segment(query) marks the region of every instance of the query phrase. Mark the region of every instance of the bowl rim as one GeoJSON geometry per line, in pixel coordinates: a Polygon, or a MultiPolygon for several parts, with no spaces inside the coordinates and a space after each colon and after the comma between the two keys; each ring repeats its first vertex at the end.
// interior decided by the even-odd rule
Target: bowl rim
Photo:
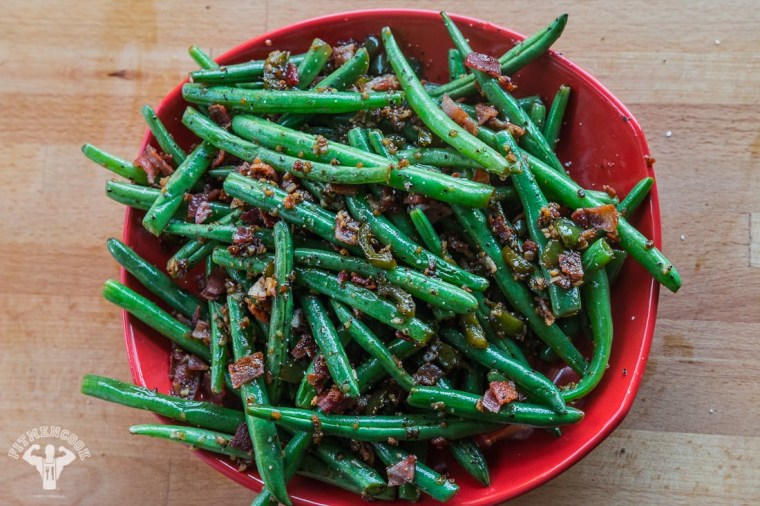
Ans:
{"type": "MultiPolygon", "coordinates": [[[[611,434],[623,420],[630,410],[640,387],[648,359],[653,338],[659,300],[660,285],[650,278],[648,291],[649,295],[646,307],[644,333],[635,367],[627,373],[632,375],[631,382],[620,405],[601,427],[573,452],[523,484],[505,489],[483,489],[483,495],[466,503],[475,506],[483,506],[512,499],[528,492],[548,482],[579,462],[611,434]]],[[[418,17],[440,16],[440,11],[409,8],[375,8],[346,11],[314,17],[274,29],[244,41],[216,57],[215,61],[229,60],[247,48],[260,46],[265,41],[296,30],[329,23],[349,21],[353,18],[380,14],[395,15],[402,14],[418,17]]],[[[639,149],[647,155],[650,151],[644,133],[635,117],[621,101],[599,81],[588,72],[554,49],[549,49],[546,53],[547,57],[559,63],[600,94],[623,115],[627,117],[639,149]]],[[[195,451],[194,455],[219,472],[248,488],[260,491],[263,485],[259,476],[240,472],[222,457],[203,451],[195,451]]],[[[122,310],[122,324],[131,375],[136,384],[147,388],[133,336],[131,318],[127,310],[122,310]]],[[[522,34],[488,21],[447,11],[451,18],[459,23],[471,23],[481,29],[488,28],[507,35],[518,42],[526,38],[522,34]]],[[[656,178],[650,192],[650,209],[653,241],[659,249],[662,245],[661,218],[656,178]]],[[[187,77],[161,99],[156,111],[159,115],[167,103],[181,97],[181,86],[188,81],[187,77]]],[[[126,207],[122,237],[125,243],[134,211],[131,207],[126,207]]],[[[153,136],[147,127],[138,154],[142,152],[153,136]]],[[[305,497],[291,496],[296,504],[321,504],[305,497]]],[[[120,282],[127,284],[128,272],[122,267],[120,271],[120,282]]],[[[156,415],[164,423],[171,423],[167,418],[156,415]]],[[[654,169],[649,167],[650,176],[654,177],[654,169]]]]}

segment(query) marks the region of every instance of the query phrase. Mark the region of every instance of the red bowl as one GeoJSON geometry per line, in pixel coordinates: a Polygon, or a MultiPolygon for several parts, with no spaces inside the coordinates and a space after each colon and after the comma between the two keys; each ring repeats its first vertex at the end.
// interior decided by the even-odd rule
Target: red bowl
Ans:
{"type": "MultiPolygon", "coordinates": [[[[609,367],[599,387],[584,401],[585,417],[580,423],[564,428],[560,439],[538,430],[525,440],[502,440],[488,451],[492,486],[483,488],[450,461],[449,470],[461,488],[455,503],[471,505],[493,504],[518,496],[544,483],[575,464],[613,431],[630,409],[644,373],[654,329],[659,291],[658,286],[640,265],[628,261],[614,287],[613,304],[615,335],[609,367]]],[[[558,153],[561,160],[569,164],[571,175],[585,187],[599,189],[608,184],[623,196],[641,178],[655,175],[644,159],[650,153],[641,128],[626,107],[590,75],[560,55],[551,51],[514,75],[520,96],[539,94],[548,102],[563,82],[573,88],[558,153]]],[[[218,62],[228,64],[264,57],[273,48],[304,52],[316,36],[331,43],[378,33],[383,26],[390,26],[407,56],[415,56],[423,62],[427,79],[445,82],[447,75],[446,51],[452,46],[438,14],[432,11],[389,9],[343,13],[308,20],[253,38],[219,57],[218,62]]],[[[168,392],[168,342],[124,312],[124,332],[131,370],[136,384],[168,392]]],[[[476,51],[500,56],[524,36],[481,20],[452,15],[476,51]]],[[[297,476],[288,486],[296,504],[357,504],[356,495],[297,476]]],[[[124,241],[152,263],[163,267],[168,257],[141,225],[142,212],[127,211],[124,227],[124,241]]],[[[179,121],[186,105],[177,86],[158,107],[159,116],[181,145],[188,148],[195,140],[179,121]]],[[[250,489],[261,490],[261,481],[255,472],[241,472],[226,459],[206,452],[193,452],[212,467],[250,489]]],[[[657,187],[633,224],[660,247],[661,237],[657,187]]],[[[138,282],[122,270],[122,282],[148,296],[138,282]]],[[[155,142],[148,132],[142,145],[155,142]]],[[[420,504],[434,504],[433,499],[425,498],[420,504]]]]}

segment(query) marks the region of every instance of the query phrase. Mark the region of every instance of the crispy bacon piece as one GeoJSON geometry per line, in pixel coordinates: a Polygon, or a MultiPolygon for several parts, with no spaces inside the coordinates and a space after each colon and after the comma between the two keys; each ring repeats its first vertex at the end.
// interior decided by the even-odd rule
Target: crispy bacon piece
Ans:
{"type": "Polygon", "coordinates": [[[555,322],[555,317],[551,310],[550,305],[546,299],[538,297],[534,298],[536,304],[536,308],[535,310],[538,315],[542,317],[547,325],[550,326],[555,322]]]}
{"type": "Polygon", "coordinates": [[[333,48],[332,58],[333,66],[338,67],[342,65],[351,58],[353,57],[356,51],[356,44],[352,43],[345,44],[339,45],[333,48]]]}
{"type": "Polygon", "coordinates": [[[576,251],[570,251],[559,255],[558,262],[561,272],[568,277],[570,282],[573,286],[577,286],[582,283],[584,274],[581,259],[581,255],[576,251]]]}
{"type": "Polygon", "coordinates": [[[497,403],[499,407],[512,402],[518,399],[518,394],[514,382],[510,381],[494,381],[489,383],[489,389],[485,394],[490,394],[497,403]]]}
{"type": "Polygon", "coordinates": [[[222,127],[226,129],[231,125],[231,119],[229,113],[224,105],[217,104],[213,104],[208,107],[209,116],[215,123],[222,127]]]}
{"type": "Polygon", "coordinates": [[[478,131],[478,126],[474,120],[455,102],[447,95],[444,95],[441,102],[441,107],[444,113],[452,119],[456,123],[472,135],[477,135],[478,131]]]}
{"type": "Polygon", "coordinates": [[[501,76],[501,67],[498,59],[491,56],[475,52],[469,52],[465,58],[464,63],[465,67],[483,72],[493,77],[497,78],[501,76]]]}
{"type": "Polygon", "coordinates": [[[257,208],[253,208],[243,213],[240,218],[243,223],[260,226],[264,228],[272,228],[278,220],[270,214],[257,208]]]}
{"type": "Polygon", "coordinates": [[[308,383],[315,388],[317,392],[323,391],[326,383],[330,376],[324,356],[319,354],[314,361],[314,373],[308,374],[306,378],[308,383]]]}
{"type": "Polygon", "coordinates": [[[400,89],[400,84],[396,76],[392,74],[388,74],[376,77],[375,77],[366,83],[364,87],[364,91],[391,91],[400,89]]]}
{"type": "Polygon", "coordinates": [[[337,184],[333,183],[327,183],[324,188],[323,192],[327,194],[334,195],[355,195],[358,193],[359,189],[358,185],[337,184]]]}
{"type": "Polygon", "coordinates": [[[271,181],[275,183],[279,183],[279,176],[275,170],[269,165],[262,162],[258,159],[255,159],[253,163],[245,162],[238,170],[241,175],[255,179],[271,181]]]}
{"type": "Polygon", "coordinates": [[[217,168],[221,166],[225,163],[226,160],[228,155],[227,154],[224,150],[219,150],[216,154],[211,164],[211,168],[217,168]]]}
{"type": "Polygon", "coordinates": [[[330,389],[317,395],[316,406],[325,413],[329,413],[340,414],[351,408],[355,404],[355,400],[347,396],[334,384],[330,389]]]}
{"type": "Polygon", "coordinates": [[[494,118],[498,118],[498,110],[493,106],[489,104],[479,103],[475,105],[477,117],[478,125],[482,125],[486,124],[490,120],[494,118]]]}
{"type": "Polygon", "coordinates": [[[243,451],[245,452],[249,452],[253,449],[247,424],[243,421],[238,427],[233,437],[229,442],[229,446],[243,451]]]}
{"type": "Polygon", "coordinates": [[[312,146],[312,153],[315,155],[323,155],[327,153],[329,142],[327,138],[321,135],[317,135],[314,143],[312,146]]]}
{"type": "Polygon", "coordinates": [[[291,62],[288,62],[286,66],[285,71],[284,79],[287,86],[292,87],[296,86],[299,82],[299,76],[298,67],[291,62]]]}
{"type": "Polygon", "coordinates": [[[184,200],[187,202],[188,206],[187,218],[197,220],[197,214],[200,206],[203,204],[208,202],[208,196],[204,193],[200,193],[196,194],[190,194],[185,196],[184,200]]]}
{"type": "Polygon", "coordinates": [[[416,464],[417,459],[415,455],[411,454],[394,465],[387,468],[388,484],[390,486],[398,486],[406,483],[410,483],[414,480],[416,464]]]}
{"type": "MultiPolygon", "coordinates": [[[[190,368],[190,364],[191,354],[174,345],[170,356],[169,377],[171,382],[172,394],[179,397],[187,399],[194,399],[201,383],[202,371],[190,368]]],[[[194,359],[193,364],[197,363],[194,359]]]]}
{"type": "Polygon", "coordinates": [[[444,374],[440,368],[431,363],[424,363],[412,377],[420,384],[427,386],[434,386],[437,382],[444,374]]]}
{"type": "Polygon", "coordinates": [[[209,365],[204,362],[201,358],[193,354],[189,356],[187,362],[187,366],[189,370],[196,371],[204,371],[209,370],[209,365]]]}
{"type": "Polygon", "coordinates": [[[220,392],[214,393],[211,389],[211,376],[210,371],[204,371],[202,376],[201,393],[198,397],[202,400],[217,405],[222,405],[225,396],[226,390],[222,389],[220,392]]]}
{"type": "Polygon", "coordinates": [[[517,85],[513,83],[512,79],[508,76],[504,75],[500,75],[497,79],[500,86],[504,89],[509,92],[515,91],[517,89],[517,85]]]}
{"type": "Polygon", "coordinates": [[[173,169],[167,161],[170,157],[159,153],[152,145],[147,145],[139,157],[134,161],[134,165],[140,167],[146,172],[149,183],[153,184],[158,176],[164,177],[172,174],[173,169]]]}
{"type": "Polygon", "coordinates": [[[318,348],[312,334],[309,332],[303,332],[300,338],[291,351],[292,356],[297,359],[301,359],[305,357],[312,358],[318,353],[318,348]]]}
{"type": "Polygon", "coordinates": [[[359,285],[369,290],[377,290],[377,283],[370,277],[363,277],[359,275],[359,274],[355,272],[351,272],[351,276],[350,281],[354,284],[359,285]]]}
{"type": "Polygon", "coordinates": [[[560,211],[559,205],[553,202],[549,202],[547,206],[541,208],[540,213],[538,220],[538,225],[542,227],[546,227],[561,216],[560,211]]]}
{"type": "Polygon", "coordinates": [[[619,214],[614,205],[608,204],[602,206],[590,208],[584,208],[578,209],[572,213],[572,219],[577,223],[584,228],[590,228],[603,231],[610,235],[612,239],[616,238],[617,227],[619,218],[619,214]]]}
{"type": "Polygon", "coordinates": [[[208,278],[206,285],[199,295],[208,300],[216,300],[225,290],[226,273],[224,269],[216,267],[208,278]]]}
{"type": "Polygon", "coordinates": [[[336,218],[335,238],[342,243],[349,245],[356,245],[358,242],[358,231],[360,226],[359,222],[353,219],[345,210],[342,210],[337,213],[336,218]]]}
{"type": "Polygon", "coordinates": [[[228,368],[233,387],[237,389],[242,385],[246,384],[264,374],[264,359],[262,351],[242,357],[233,364],[229,364],[228,368]]]}
{"type": "Polygon", "coordinates": [[[508,225],[504,216],[499,213],[494,214],[489,214],[488,219],[492,232],[495,234],[500,244],[505,245],[511,244],[515,237],[516,233],[513,228],[508,225]]]}
{"type": "Polygon", "coordinates": [[[292,209],[296,207],[300,203],[304,201],[304,198],[301,192],[295,192],[287,195],[283,200],[283,206],[287,209],[292,209]]]}
{"type": "Polygon", "coordinates": [[[536,257],[538,253],[538,245],[531,240],[525,240],[523,243],[523,256],[527,261],[533,261],[536,257]]]}
{"type": "Polygon", "coordinates": [[[200,224],[204,223],[209,217],[212,213],[211,205],[207,202],[202,202],[198,207],[195,214],[194,219],[195,223],[200,224]]]}
{"type": "Polygon", "coordinates": [[[373,467],[375,460],[375,454],[373,448],[371,444],[367,442],[354,440],[349,440],[349,447],[353,452],[357,453],[364,462],[373,467]]]}
{"type": "Polygon", "coordinates": [[[383,186],[379,201],[372,199],[371,202],[376,210],[382,213],[397,211],[400,209],[401,205],[398,198],[399,194],[392,189],[386,186],[383,186]]]}
{"type": "Polygon", "coordinates": [[[338,273],[337,277],[337,281],[342,285],[344,284],[352,278],[348,272],[348,271],[343,270],[338,273]]]}

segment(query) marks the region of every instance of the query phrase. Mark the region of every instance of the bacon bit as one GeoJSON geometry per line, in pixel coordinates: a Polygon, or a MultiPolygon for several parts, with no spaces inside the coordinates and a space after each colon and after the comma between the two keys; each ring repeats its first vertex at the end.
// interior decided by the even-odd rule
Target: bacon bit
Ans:
{"type": "Polygon", "coordinates": [[[443,377],[444,373],[439,367],[431,363],[424,363],[413,376],[417,383],[427,386],[433,386],[437,383],[439,379],[443,377]]]}
{"type": "Polygon", "coordinates": [[[216,267],[208,278],[206,285],[199,295],[208,300],[215,300],[223,293],[226,279],[226,273],[224,269],[216,267]]]}
{"type": "Polygon", "coordinates": [[[212,213],[211,205],[207,202],[201,202],[197,208],[194,218],[195,224],[201,224],[205,222],[209,217],[212,213]]]}
{"type": "Polygon", "coordinates": [[[252,443],[247,425],[244,421],[238,427],[233,437],[229,442],[229,446],[246,452],[251,452],[253,447],[252,448],[252,443]]]}
{"type": "Polygon", "coordinates": [[[328,139],[321,135],[317,135],[315,142],[312,146],[312,153],[315,155],[325,155],[328,150],[328,146],[329,142],[328,139]]]}
{"type": "Polygon", "coordinates": [[[375,453],[373,448],[371,444],[367,442],[360,441],[354,440],[349,440],[349,448],[355,453],[357,453],[364,462],[373,467],[375,460],[375,453]]]}
{"type": "Polygon", "coordinates": [[[544,319],[546,325],[551,326],[555,321],[555,317],[552,312],[549,304],[546,299],[538,297],[534,298],[536,305],[536,313],[544,319]]]}
{"type": "Polygon", "coordinates": [[[484,184],[490,184],[490,174],[486,170],[482,169],[475,169],[472,179],[473,181],[484,184]]]}
{"type": "Polygon", "coordinates": [[[270,214],[257,208],[253,208],[243,213],[240,218],[241,221],[246,224],[260,226],[264,228],[272,228],[278,219],[270,214]]]}
{"type": "Polygon", "coordinates": [[[187,366],[189,370],[196,371],[204,371],[209,370],[209,365],[205,362],[199,357],[195,355],[190,355],[187,361],[187,366]]]}
{"type": "Polygon", "coordinates": [[[445,438],[441,437],[438,437],[431,439],[430,444],[435,448],[439,450],[441,450],[447,447],[449,443],[445,438]]]}
{"type": "Polygon", "coordinates": [[[201,371],[190,369],[189,364],[191,355],[173,344],[170,357],[169,372],[169,378],[171,382],[171,390],[173,395],[187,399],[192,399],[196,396],[201,380],[201,371]]]}
{"type": "Polygon", "coordinates": [[[246,299],[247,306],[252,315],[256,318],[257,321],[268,324],[270,320],[270,312],[271,304],[260,303],[255,303],[251,299],[246,299]]]}
{"type": "Polygon", "coordinates": [[[204,193],[197,194],[190,194],[185,196],[184,199],[188,204],[187,219],[197,219],[198,210],[201,205],[208,202],[208,196],[204,193]]]}
{"type": "Polygon", "coordinates": [[[523,243],[523,257],[529,261],[533,261],[536,257],[538,253],[538,247],[536,243],[531,240],[525,240],[523,243]]]}
{"type": "Polygon", "coordinates": [[[476,402],[476,409],[481,412],[487,412],[498,413],[500,409],[500,405],[489,388],[485,393],[481,399],[476,402]]]}
{"type": "Polygon", "coordinates": [[[508,225],[504,216],[499,213],[489,214],[488,217],[489,224],[492,231],[496,236],[501,245],[506,245],[511,244],[515,237],[516,233],[513,228],[508,225]]]}
{"type": "Polygon", "coordinates": [[[343,270],[338,273],[337,277],[337,281],[342,285],[349,281],[351,277],[350,276],[348,272],[344,270],[343,270]]]}
{"type": "Polygon", "coordinates": [[[606,232],[614,240],[616,239],[617,227],[619,218],[619,214],[614,205],[609,204],[592,208],[581,208],[572,213],[572,219],[584,228],[590,228],[606,232]]]}
{"type": "Polygon", "coordinates": [[[388,478],[388,486],[398,486],[406,483],[410,483],[414,480],[417,459],[415,455],[411,454],[404,459],[386,469],[388,478]]]}
{"type": "Polygon", "coordinates": [[[299,159],[294,162],[292,168],[294,171],[301,172],[305,174],[309,174],[312,169],[312,163],[308,161],[304,161],[299,159]]]}
{"type": "Polygon", "coordinates": [[[654,165],[656,161],[655,158],[648,154],[644,154],[644,159],[645,163],[648,168],[653,168],[654,165]]]}
{"type": "Polygon", "coordinates": [[[517,89],[517,85],[514,83],[510,77],[505,75],[500,75],[497,79],[500,86],[505,90],[509,92],[513,92],[517,89]]]}
{"type": "Polygon", "coordinates": [[[264,375],[264,359],[262,351],[242,357],[234,363],[228,365],[228,368],[233,387],[237,389],[242,385],[250,383],[254,379],[264,375]]]}
{"type": "Polygon", "coordinates": [[[356,403],[355,399],[348,397],[334,384],[330,389],[317,395],[316,406],[325,413],[341,414],[352,407],[356,403]]]}
{"type": "Polygon", "coordinates": [[[331,183],[327,183],[324,188],[323,192],[330,195],[356,195],[359,189],[358,185],[337,184],[331,183]]]}
{"type": "Polygon", "coordinates": [[[613,198],[617,197],[617,193],[615,189],[612,187],[608,185],[603,185],[602,188],[611,198],[613,198]]]}
{"type": "Polygon", "coordinates": [[[419,194],[411,193],[405,196],[403,200],[404,204],[412,206],[426,206],[431,199],[419,194]]]}
{"type": "Polygon", "coordinates": [[[465,58],[464,63],[465,67],[487,73],[489,76],[497,78],[501,76],[501,67],[498,59],[491,56],[475,52],[469,52],[465,58]]]}
{"type": "Polygon", "coordinates": [[[364,90],[381,91],[400,90],[400,84],[396,76],[392,74],[387,74],[381,76],[375,77],[369,81],[364,86],[364,90]]]}
{"type": "Polygon", "coordinates": [[[519,396],[513,381],[494,381],[489,383],[489,389],[487,393],[491,394],[500,407],[504,405],[512,402],[518,399],[519,396]]]}
{"type": "Polygon", "coordinates": [[[279,176],[275,170],[269,165],[262,162],[257,158],[252,164],[247,162],[244,163],[238,170],[240,174],[253,179],[265,180],[277,183],[279,182],[279,176]]]}
{"type": "Polygon", "coordinates": [[[210,371],[203,372],[202,381],[201,400],[217,405],[222,405],[226,392],[223,388],[220,392],[216,393],[211,390],[211,376],[210,371]]]}
{"type": "Polygon", "coordinates": [[[260,276],[257,280],[250,288],[247,295],[253,298],[257,301],[262,302],[271,296],[274,296],[276,292],[277,282],[273,277],[260,276]]]}
{"type": "Polygon", "coordinates": [[[286,196],[283,200],[283,205],[285,209],[292,209],[296,207],[300,203],[304,201],[303,195],[299,192],[295,192],[286,196]]]}
{"type": "Polygon", "coordinates": [[[306,379],[309,384],[315,388],[318,393],[323,391],[326,383],[330,376],[329,371],[327,368],[325,357],[320,354],[314,360],[314,373],[306,375],[306,379]]]}
{"type": "Polygon", "coordinates": [[[228,155],[225,151],[221,150],[218,150],[211,164],[211,168],[216,168],[222,166],[225,162],[228,157],[228,155]]]}
{"type": "Polygon", "coordinates": [[[167,161],[171,156],[160,153],[151,145],[147,145],[145,149],[142,153],[132,164],[143,169],[147,176],[149,184],[155,183],[157,177],[160,175],[164,177],[173,173],[173,169],[167,161]]]}
{"type": "Polygon", "coordinates": [[[340,210],[336,216],[336,224],[334,237],[341,242],[348,245],[356,245],[358,242],[358,233],[360,226],[359,222],[353,219],[345,210],[340,210]]]}
{"type": "Polygon", "coordinates": [[[209,116],[215,123],[224,128],[227,129],[231,126],[231,119],[226,107],[223,105],[217,104],[213,104],[208,107],[209,116]]]}
{"type": "Polygon", "coordinates": [[[353,57],[356,51],[356,45],[353,43],[349,43],[334,47],[332,55],[332,62],[335,67],[338,67],[342,65],[347,61],[353,57]]]}
{"type": "Polygon", "coordinates": [[[559,254],[558,261],[561,272],[566,275],[573,286],[579,286],[583,281],[584,272],[582,267],[581,256],[576,250],[566,253],[559,254]]]}
{"type": "Polygon", "coordinates": [[[546,227],[561,216],[560,211],[559,205],[553,202],[549,202],[547,206],[541,208],[540,213],[538,220],[538,225],[541,227],[546,227]]]}
{"type": "Polygon", "coordinates": [[[359,285],[369,290],[376,290],[377,286],[376,282],[370,277],[365,278],[361,276],[355,272],[351,272],[351,277],[350,281],[354,284],[359,285]]]}
{"type": "Polygon", "coordinates": [[[312,358],[318,353],[318,348],[311,332],[303,331],[300,338],[291,351],[291,355],[296,359],[299,360],[305,357],[312,358]]]}
{"type": "Polygon", "coordinates": [[[289,62],[286,66],[284,79],[287,86],[292,87],[296,86],[299,82],[299,76],[298,67],[291,62],[289,62]]]}
{"type": "Polygon", "coordinates": [[[479,103],[475,105],[477,116],[478,125],[484,125],[490,120],[494,118],[498,118],[498,110],[493,106],[489,104],[479,103]]]}
{"type": "MultiPolygon", "coordinates": [[[[473,135],[477,135],[478,131],[478,127],[475,121],[458,105],[448,96],[448,95],[444,95],[441,102],[441,107],[444,113],[452,119],[457,124],[473,135]]],[[[457,131],[451,130],[454,134],[457,131]]]]}
{"type": "Polygon", "coordinates": [[[256,238],[255,233],[255,229],[252,227],[246,226],[238,227],[232,237],[233,243],[238,244],[247,243],[251,242],[256,238]]]}

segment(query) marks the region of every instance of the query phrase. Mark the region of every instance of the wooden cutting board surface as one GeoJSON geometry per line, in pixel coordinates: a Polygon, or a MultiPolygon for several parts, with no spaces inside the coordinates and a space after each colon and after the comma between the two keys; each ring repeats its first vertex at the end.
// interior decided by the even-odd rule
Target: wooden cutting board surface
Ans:
{"type": "MultiPolygon", "coordinates": [[[[182,446],[128,436],[129,425],[155,421],[151,414],[85,398],[78,393],[79,378],[87,372],[129,379],[119,312],[100,297],[102,281],[119,273],[105,250],[105,238],[120,235],[124,209],[102,196],[107,174],[85,161],[78,149],[86,141],[127,158],[134,156],[145,128],[138,108],[143,104],[155,104],[193,67],[185,52],[194,43],[217,55],[250,36],[309,17],[369,6],[358,1],[285,2],[137,2],[5,0],[0,18],[0,186],[0,451],[10,450],[15,439],[36,426],[61,426],[83,440],[93,456],[65,467],[55,492],[42,492],[39,475],[23,461],[0,455],[0,504],[247,504],[254,495],[206,467],[182,446]]],[[[571,13],[568,28],[556,47],[603,82],[631,109],[645,130],[654,156],[662,205],[664,249],[683,274],[684,286],[678,296],[663,291],[649,366],[633,410],[618,430],[580,463],[546,485],[518,499],[512,504],[760,504],[760,386],[760,54],[760,11],[754,1],[587,2],[382,2],[382,6],[443,9],[489,20],[524,33],[532,32],[563,11],[571,13]]]]}

